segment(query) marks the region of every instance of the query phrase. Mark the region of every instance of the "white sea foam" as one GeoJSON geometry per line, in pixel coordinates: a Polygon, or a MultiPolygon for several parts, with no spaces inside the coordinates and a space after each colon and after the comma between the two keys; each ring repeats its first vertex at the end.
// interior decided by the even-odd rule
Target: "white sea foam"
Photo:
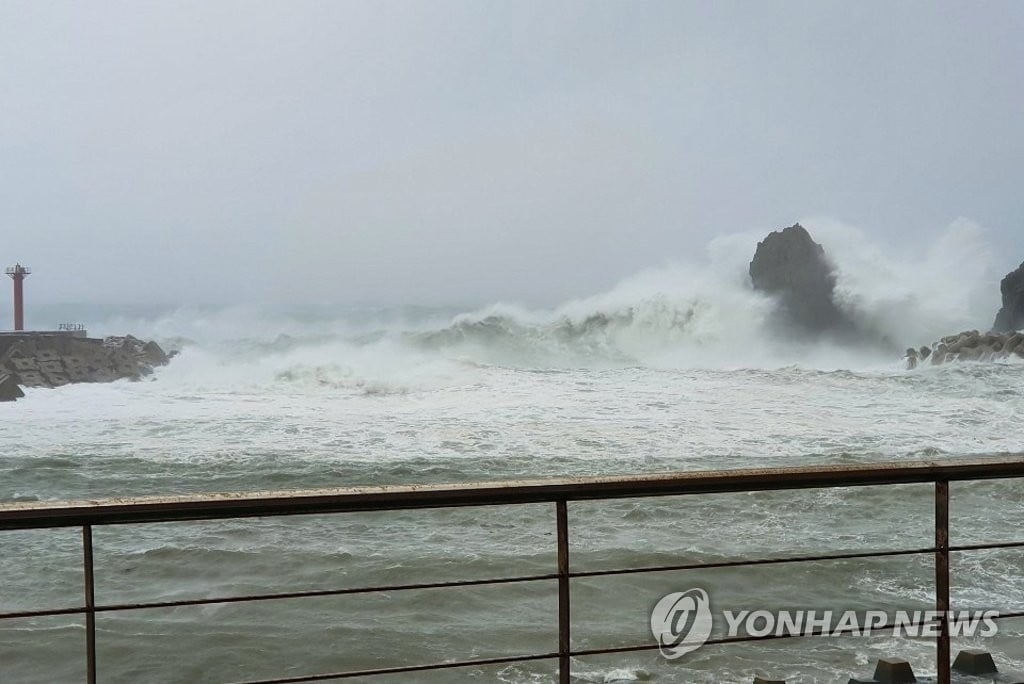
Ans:
{"type": "Polygon", "coordinates": [[[283,382],[318,387],[411,387],[466,378],[461,371],[475,363],[518,368],[599,368],[641,366],[661,368],[776,368],[792,364],[821,369],[889,367],[897,361],[899,349],[932,342],[937,337],[971,327],[985,328],[998,305],[991,255],[980,228],[964,219],[951,224],[932,241],[896,259],[868,241],[862,231],[824,219],[807,222],[838,267],[837,301],[866,332],[889,345],[867,347],[828,341],[810,343],[774,338],[766,328],[775,302],[751,289],[746,271],[757,237],[753,232],[724,236],[708,245],[702,257],[654,268],[628,277],[606,292],[545,309],[532,309],[511,303],[498,303],[453,316],[440,311],[347,311],[298,316],[250,306],[211,311],[185,308],[155,319],[103,321],[92,327],[104,331],[131,329],[138,336],[152,336],[188,350],[165,375],[170,379],[188,376],[260,385],[283,382]]]}

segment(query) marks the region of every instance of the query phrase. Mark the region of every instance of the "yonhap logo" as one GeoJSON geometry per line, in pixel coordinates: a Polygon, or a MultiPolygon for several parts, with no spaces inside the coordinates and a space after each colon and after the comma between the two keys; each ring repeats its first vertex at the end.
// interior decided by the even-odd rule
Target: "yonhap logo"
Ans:
{"type": "MultiPolygon", "coordinates": [[[[939,638],[944,626],[951,637],[993,637],[998,631],[996,620],[1001,616],[997,610],[940,611],[936,610],[857,611],[811,610],[801,609],[772,611],[762,610],[726,610],[721,613],[724,623],[723,635],[727,638],[748,640],[775,637],[817,636],[830,637],[857,637],[890,633],[894,638],[939,638]]],[[[650,626],[661,653],[667,659],[676,659],[699,648],[707,642],[712,632],[713,620],[708,593],[699,587],[669,594],[659,600],[651,613],[650,626]]]]}
{"type": "Polygon", "coordinates": [[[695,650],[705,643],[710,636],[713,622],[708,594],[702,589],[694,588],[687,591],[668,594],[657,603],[652,612],[650,623],[653,636],[657,639],[661,654],[668,659],[675,659],[695,650]]]}

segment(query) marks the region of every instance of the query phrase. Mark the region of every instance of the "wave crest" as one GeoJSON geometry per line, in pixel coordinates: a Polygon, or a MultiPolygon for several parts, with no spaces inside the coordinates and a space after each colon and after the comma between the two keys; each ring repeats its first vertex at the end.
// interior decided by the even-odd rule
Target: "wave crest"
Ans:
{"type": "Polygon", "coordinates": [[[885,255],[859,231],[828,220],[804,221],[837,265],[837,301],[866,335],[847,343],[785,339],[768,332],[775,302],[752,289],[747,270],[759,234],[725,235],[710,242],[703,264],[679,263],[638,273],[603,293],[542,310],[502,303],[458,315],[429,311],[418,317],[384,311],[296,317],[234,307],[219,317],[214,313],[183,312],[131,328],[162,340],[169,331],[196,341],[161,376],[253,382],[332,391],[391,392],[463,380],[467,370],[487,366],[537,369],[622,366],[678,368],[774,368],[793,364],[825,369],[898,366],[898,349],[926,343],[952,331],[985,326],[997,307],[998,292],[982,230],[968,221],[957,221],[925,247],[901,260],[885,255]],[[878,340],[889,340],[891,349],[878,345],[878,340]]]}

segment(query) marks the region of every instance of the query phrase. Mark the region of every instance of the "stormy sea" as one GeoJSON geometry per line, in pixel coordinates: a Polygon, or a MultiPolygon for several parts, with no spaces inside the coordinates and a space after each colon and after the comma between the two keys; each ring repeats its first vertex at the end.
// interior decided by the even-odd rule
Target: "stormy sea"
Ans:
{"type": "MultiPolygon", "coordinates": [[[[892,347],[789,338],[768,329],[774,301],[750,288],[745,274],[755,236],[720,237],[692,260],[636,274],[603,293],[553,306],[335,308],[189,307],[129,317],[95,313],[89,332],[133,332],[181,353],[145,380],[27,390],[25,399],[0,407],[0,501],[37,501],[384,484],[437,483],[738,468],[1023,456],[1024,364],[1019,360],[906,368],[901,350],[959,330],[989,326],[999,298],[983,236],[969,224],[957,224],[934,242],[898,259],[841,229],[819,231],[838,267],[836,298],[844,311],[893,342],[892,347]]],[[[103,613],[97,617],[99,679],[110,682],[221,682],[551,652],[557,645],[557,593],[551,580],[533,583],[103,613]]],[[[554,507],[525,506],[96,528],[96,601],[107,604],[554,573],[554,507]]],[[[931,546],[933,503],[931,485],[682,497],[569,505],[574,571],[931,546]]],[[[573,582],[574,647],[596,649],[650,642],[650,609],[667,593],[701,586],[717,608],[927,610],[933,608],[933,564],[927,555],[580,579],[573,582]]],[[[934,640],[877,636],[799,639],[703,648],[675,662],[650,651],[576,659],[576,682],[749,682],[756,673],[796,682],[840,681],[871,671],[876,658],[899,655],[922,673],[933,672],[934,640]]],[[[0,612],[82,605],[82,582],[77,530],[0,533],[0,612]]],[[[52,683],[84,680],[84,624],[74,615],[0,622],[0,681],[52,683]]],[[[952,540],[956,544],[1019,540],[1024,509],[1019,482],[953,484],[952,540]]],[[[1024,610],[1024,577],[1019,549],[953,555],[953,605],[974,609],[1024,610]]],[[[554,682],[555,661],[541,661],[368,679],[375,682],[554,682]]],[[[995,638],[954,641],[999,653],[1001,667],[1024,669],[1020,621],[1003,620],[995,638]]]]}

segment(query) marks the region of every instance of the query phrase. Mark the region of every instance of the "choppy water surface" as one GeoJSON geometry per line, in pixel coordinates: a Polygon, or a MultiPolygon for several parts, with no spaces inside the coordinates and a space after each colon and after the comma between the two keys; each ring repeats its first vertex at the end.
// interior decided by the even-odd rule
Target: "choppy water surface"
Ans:
{"type": "MultiPolygon", "coordinates": [[[[344,356],[334,342],[320,341],[230,356],[193,346],[152,381],[30,391],[25,401],[3,407],[0,500],[77,499],[114,496],[629,473],[807,464],[897,461],[1021,453],[1024,364],[968,365],[906,372],[886,360],[851,371],[802,367],[695,369],[606,364],[583,367],[518,367],[395,347],[373,362],[344,356]]],[[[100,672],[104,681],[223,681],[543,652],[556,648],[556,593],[552,581],[527,584],[102,614],[98,620],[100,672]]],[[[103,528],[96,531],[98,602],[116,603],[548,573],[555,567],[553,506],[344,515],[256,521],[103,528]]],[[[571,504],[574,569],[601,569],[802,553],[930,546],[931,488],[912,486],[571,504]]],[[[928,608],[933,570],[927,555],[881,559],[595,578],[573,583],[575,645],[590,648],[648,642],[648,611],[663,594],[699,586],[709,590],[715,608],[928,608]]],[[[911,659],[922,673],[931,670],[932,642],[875,637],[707,647],[673,663],[648,653],[578,659],[574,666],[579,681],[742,682],[759,672],[806,682],[831,681],[871,669],[874,658],[897,653],[911,659]]],[[[79,541],[74,531],[4,533],[0,540],[0,604],[4,611],[81,604],[79,541]]],[[[0,666],[4,682],[62,682],[82,679],[83,625],[75,616],[9,622],[0,626],[0,666]]],[[[960,542],[1017,539],[1024,514],[1018,482],[953,485],[954,540],[960,542]]],[[[966,607],[1024,610],[1024,574],[1018,550],[956,556],[954,601],[966,607]]],[[[553,662],[392,677],[396,681],[553,682],[553,662]]],[[[1007,655],[1006,666],[1023,664],[1017,624],[1007,621],[1000,635],[981,644],[1007,655]]]]}
{"type": "MultiPolygon", "coordinates": [[[[94,334],[131,332],[181,344],[183,353],[149,381],[29,391],[24,401],[0,406],[0,501],[24,501],[615,474],[1024,455],[1024,363],[972,364],[904,371],[897,350],[786,342],[765,334],[773,305],[744,284],[750,244],[730,238],[712,245],[712,267],[644,273],[601,295],[540,312],[498,305],[473,314],[382,312],[290,318],[253,310],[185,311],[162,318],[89,325],[94,334]]],[[[104,682],[219,682],[546,652],[557,649],[556,588],[551,580],[522,584],[104,613],[97,618],[100,676],[104,682]]],[[[95,531],[98,603],[111,604],[553,573],[555,566],[554,506],[530,506],[99,528],[95,531]]],[[[570,504],[571,562],[576,570],[712,562],[738,558],[931,546],[933,502],[928,486],[725,495],[570,504]]],[[[574,645],[586,649],[649,643],[650,610],[665,593],[703,586],[716,609],[930,609],[933,571],[928,555],[579,579],[573,582],[574,645]]],[[[888,264],[875,250],[825,243],[840,261],[839,302],[856,321],[885,338],[920,345],[989,317],[997,287],[983,279],[984,253],[964,227],[933,242],[913,264],[888,264]]],[[[756,672],[798,682],[846,681],[852,673],[869,673],[875,658],[899,654],[927,673],[934,655],[930,640],[875,638],[793,640],[703,648],[673,663],[649,652],[577,659],[577,681],[749,682],[756,672]]],[[[79,538],[75,530],[0,533],[0,612],[82,604],[79,538]]],[[[83,679],[84,627],[77,616],[0,623],[0,682],[75,682],[83,679]]],[[[953,539],[958,543],[1019,539],[1024,510],[1018,481],[953,485],[953,539]]],[[[957,608],[1024,610],[1024,571],[1019,550],[954,555],[954,603],[957,608]]],[[[366,680],[399,682],[553,682],[553,661],[366,680]]],[[[977,644],[1000,654],[1002,666],[1024,669],[1019,623],[1005,621],[998,637],[977,644]]]]}

